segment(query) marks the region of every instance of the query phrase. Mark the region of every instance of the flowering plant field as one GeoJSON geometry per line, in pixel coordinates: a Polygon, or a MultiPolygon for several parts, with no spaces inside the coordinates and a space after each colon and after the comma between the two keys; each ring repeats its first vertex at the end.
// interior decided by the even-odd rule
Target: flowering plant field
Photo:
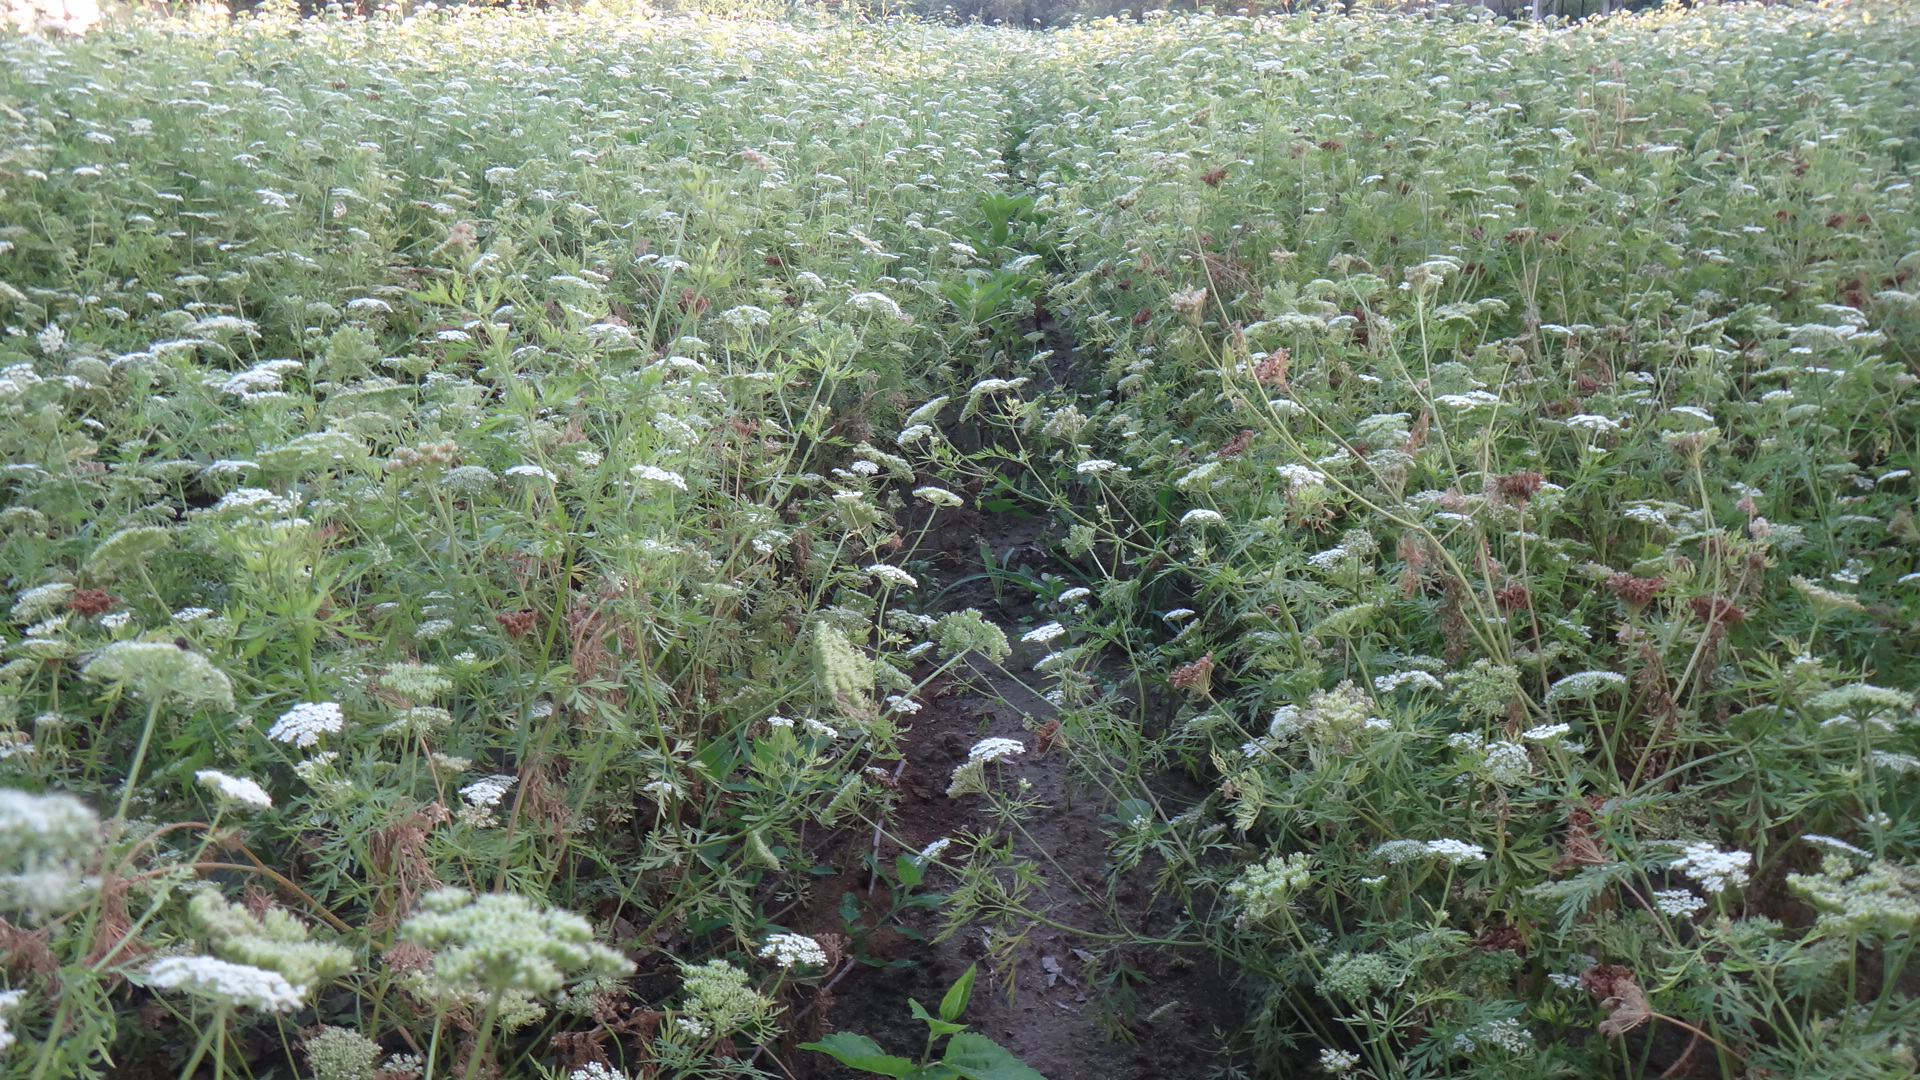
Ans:
{"type": "Polygon", "coordinates": [[[937,876],[946,935],[983,929],[1003,962],[1050,916],[1030,884],[1055,873],[1000,839],[1048,813],[1020,777],[1028,753],[1063,752],[1106,821],[1104,883],[1079,887],[1109,915],[1075,952],[1127,1033],[1126,958],[1145,948],[1224,963],[1246,1004],[1214,1067],[1240,1075],[1900,1077],[1917,1067],[1912,936],[1920,919],[1920,215],[1920,7],[1897,1],[1824,7],[1725,6],[1538,27],[1457,11],[1111,20],[1043,34],[797,13],[787,22],[612,10],[130,19],[77,38],[0,37],[0,629],[0,1071],[9,1076],[774,1076],[799,1064],[864,946],[813,917],[812,880],[872,851],[871,897],[915,720],[955,681],[1014,675],[1046,694],[1031,737],[963,746],[939,799],[990,807],[992,822],[893,863],[894,901],[937,876]],[[932,538],[1016,519],[1045,525],[1042,566],[942,559],[932,538]],[[1016,603],[956,604],[963,576],[1020,593],[1016,603]],[[1129,873],[1151,881],[1148,906],[1120,901],[1129,873]]]}

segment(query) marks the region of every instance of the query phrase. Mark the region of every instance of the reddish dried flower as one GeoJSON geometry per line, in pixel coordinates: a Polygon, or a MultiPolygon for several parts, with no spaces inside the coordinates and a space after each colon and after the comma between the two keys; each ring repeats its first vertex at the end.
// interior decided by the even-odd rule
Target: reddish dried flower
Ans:
{"type": "Polygon", "coordinates": [[[1594,820],[1588,808],[1575,804],[1568,807],[1568,831],[1560,857],[1553,863],[1551,869],[1557,872],[1572,867],[1586,865],[1601,865],[1608,862],[1592,834],[1594,820]]]}
{"type": "Polygon", "coordinates": [[[1746,616],[1745,610],[1724,597],[1693,597],[1688,602],[1689,608],[1711,626],[1729,625],[1743,621],[1746,616]]]}
{"type": "Polygon", "coordinates": [[[1226,167],[1220,166],[1200,176],[1201,181],[1211,187],[1217,188],[1225,178],[1227,174],[1226,167]]]}
{"type": "Polygon", "coordinates": [[[121,600],[101,589],[77,589],[68,597],[67,606],[69,610],[83,617],[102,614],[112,609],[121,600]]]}
{"type": "Polygon", "coordinates": [[[1218,453],[1219,457],[1226,458],[1238,456],[1246,450],[1253,440],[1255,433],[1252,429],[1245,429],[1222,445],[1218,453]]]}
{"type": "Polygon", "coordinates": [[[1132,317],[1131,322],[1134,326],[1142,325],[1151,320],[1153,311],[1149,308],[1143,308],[1132,317]]]}
{"type": "Polygon", "coordinates": [[[1470,942],[1471,947],[1489,952],[1506,951],[1519,951],[1524,943],[1520,930],[1516,927],[1504,924],[1495,924],[1488,927],[1482,935],[1470,942]]]}
{"type": "Polygon", "coordinates": [[[495,620],[511,638],[521,638],[534,629],[539,614],[530,608],[496,615],[495,620]]]}
{"type": "Polygon", "coordinates": [[[1610,574],[1606,583],[1625,604],[1636,609],[1643,606],[1656,596],[1667,584],[1665,577],[1639,578],[1627,572],[1610,574]]]}
{"type": "Polygon", "coordinates": [[[711,308],[711,299],[697,295],[695,290],[689,287],[683,287],[679,295],[677,305],[683,313],[691,313],[697,316],[703,315],[711,308]]]}
{"type": "Polygon", "coordinates": [[[1211,651],[1199,659],[1176,669],[1170,677],[1171,684],[1175,689],[1188,690],[1204,695],[1210,691],[1211,677],[1214,669],[1213,654],[1211,651]]]}
{"type": "Polygon", "coordinates": [[[1258,362],[1253,371],[1258,384],[1276,386],[1285,390],[1288,386],[1288,368],[1290,360],[1290,350],[1282,348],[1274,351],[1258,362]]]}
{"type": "Polygon", "coordinates": [[[1545,477],[1538,472],[1526,471],[1517,471],[1496,478],[1497,489],[1501,496],[1524,505],[1540,490],[1545,477]]]}
{"type": "Polygon", "coordinates": [[[1524,583],[1493,590],[1494,601],[1502,611],[1510,612],[1527,608],[1531,601],[1531,590],[1524,583]]]}

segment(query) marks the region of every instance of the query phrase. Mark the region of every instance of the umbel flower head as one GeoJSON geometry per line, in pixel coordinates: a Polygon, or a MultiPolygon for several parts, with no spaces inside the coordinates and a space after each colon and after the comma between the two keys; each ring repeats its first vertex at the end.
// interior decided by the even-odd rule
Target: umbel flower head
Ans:
{"type": "Polygon", "coordinates": [[[149,987],[181,989],[191,995],[228,1007],[249,1006],[267,1011],[292,1011],[302,1006],[306,987],[293,985],[279,973],[243,964],[231,963],[209,956],[182,957],[176,956],[159,960],[148,970],[143,981],[149,987]]]}
{"type": "Polygon", "coordinates": [[[234,704],[231,684],[227,677],[202,654],[164,642],[123,641],[108,645],[83,669],[86,677],[130,690],[149,700],[158,701],[172,700],[182,704],[204,704],[230,710],[234,704]]]}
{"type": "Polygon", "coordinates": [[[0,910],[25,913],[33,922],[75,902],[98,885],[85,877],[99,853],[99,820],[94,811],[75,798],[62,794],[39,795],[0,787],[0,910]]]}
{"type": "Polygon", "coordinates": [[[539,907],[524,897],[504,892],[475,896],[460,888],[445,888],[423,897],[420,911],[403,925],[400,938],[408,943],[436,950],[429,979],[443,989],[548,993],[579,977],[630,975],[634,966],[618,953],[594,942],[592,928],[584,918],[564,910],[539,907]]]}
{"type": "Polygon", "coordinates": [[[228,902],[218,894],[210,891],[197,894],[189,904],[190,917],[199,935],[207,941],[211,952],[221,959],[275,971],[292,983],[304,986],[339,978],[353,970],[353,952],[343,947],[309,940],[309,928],[282,908],[271,908],[258,917],[242,906],[228,902]]]}

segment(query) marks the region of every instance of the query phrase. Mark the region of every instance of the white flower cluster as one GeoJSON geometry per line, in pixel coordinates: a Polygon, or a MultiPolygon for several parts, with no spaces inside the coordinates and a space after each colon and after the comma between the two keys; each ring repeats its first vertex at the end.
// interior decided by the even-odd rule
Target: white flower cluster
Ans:
{"type": "Polygon", "coordinates": [[[1383,697],[1404,686],[1410,685],[1418,689],[1443,690],[1445,685],[1437,678],[1428,672],[1419,670],[1408,670],[1375,677],[1373,681],[1376,694],[1383,697]]]}
{"type": "Polygon", "coordinates": [[[343,729],[344,717],[340,706],[335,702],[297,703],[279,718],[266,735],[270,740],[306,748],[314,746],[322,735],[337,733],[343,729]]]}
{"type": "Polygon", "coordinates": [[[669,486],[681,491],[688,491],[688,486],[684,476],[679,473],[643,463],[632,467],[629,472],[640,480],[669,486]]]}
{"type": "Polygon", "coordinates": [[[918,587],[918,580],[905,571],[888,564],[876,563],[865,568],[866,572],[887,585],[912,589],[918,587]]]}
{"type": "Polygon", "coordinates": [[[17,1037],[10,1030],[5,1016],[24,1000],[25,990],[11,990],[0,994],[0,1052],[4,1052],[17,1041],[17,1037]]]}
{"type": "Polygon", "coordinates": [[[1471,1054],[1483,1047],[1500,1050],[1513,1055],[1532,1053],[1535,1047],[1533,1035],[1516,1019],[1507,1018],[1483,1023],[1455,1035],[1452,1044],[1455,1050],[1464,1054],[1471,1054]]]}
{"type": "Polygon", "coordinates": [[[1342,1075],[1356,1069],[1361,1062],[1360,1056],[1352,1052],[1327,1048],[1320,1051],[1320,1067],[1333,1075],[1342,1075]]]}
{"type": "Polygon", "coordinates": [[[985,768],[988,763],[1026,753],[1026,745],[1019,740],[1001,737],[989,737],[978,742],[969,751],[967,760],[953,770],[947,794],[950,798],[970,793],[987,793],[987,786],[985,768]]]}
{"type": "Polygon", "coordinates": [[[0,868],[0,907],[8,911],[24,911],[36,919],[66,906],[98,884],[85,876],[97,858],[99,847],[99,820],[93,810],[74,797],[62,794],[33,794],[10,788],[0,788],[0,868]]]}
{"type": "Polygon", "coordinates": [[[1225,517],[1217,511],[1204,508],[1197,508],[1188,511],[1180,520],[1181,526],[1202,526],[1224,523],[1225,517]]]}
{"type": "Polygon", "coordinates": [[[269,795],[259,784],[250,778],[233,776],[217,770],[197,770],[195,777],[197,782],[213,791],[222,801],[256,809],[270,809],[273,804],[269,795]]]}
{"type": "Polygon", "coordinates": [[[247,1006],[268,1011],[286,1012],[301,1008],[307,988],[294,985],[278,972],[206,956],[182,957],[176,956],[159,960],[147,971],[144,982],[151,987],[176,989],[229,1006],[247,1006]]]}
{"type": "Polygon", "coordinates": [[[516,775],[494,774],[471,783],[462,788],[460,794],[466,804],[459,815],[459,821],[477,828],[486,828],[498,824],[493,813],[506,794],[517,781],[516,775]]]}
{"type": "Polygon", "coordinates": [[[827,955],[816,939],[805,935],[786,933],[776,933],[770,935],[757,955],[764,959],[772,959],[782,970],[791,970],[797,966],[824,967],[827,963],[827,955]]]}
{"type": "Polygon", "coordinates": [[[212,509],[217,512],[231,510],[250,510],[263,515],[289,516],[299,509],[300,501],[298,497],[282,497],[267,489],[255,488],[242,488],[222,496],[212,509]]]}
{"type": "Polygon", "coordinates": [[[423,896],[419,911],[401,927],[401,940],[435,950],[428,979],[443,991],[523,991],[536,994],[549,993],[573,978],[588,976],[615,977],[632,973],[633,965],[621,955],[595,942],[590,922],[563,909],[542,907],[515,893],[474,894],[452,887],[423,896]]]}
{"type": "Polygon", "coordinates": [[[1657,890],[1652,893],[1654,905],[1661,913],[1672,917],[1685,918],[1690,917],[1706,906],[1707,901],[1693,894],[1690,890],[1680,889],[1676,890],[1657,890]]]}
{"type": "Polygon", "coordinates": [[[1729,887],[1744,886],[1748,881],[1752,855],[1745,851],[1722,852],[1712,842],[1696,841],[1685,846],[1679,857],[1669,864],[1670,869],[1682,871],[1685,875],[1711,893],[1718,893],[1729,887]]]}
{"type": "Polygon", "coordinates": [[[1047,623],[1037,627],[1022,635],[1021,642],[1043,644],[1051,641],[1065,633],[1066,629],[1062,624],[1056,621],[1047,623]]]}
{"type": "Polygon", "coordinates": [[[984,763],[998,760],[1007,757],[1020,755],[1026,753],[1026,747],[1020,740],[1002,737],[990,737],[980,741],[970,748],[967,759],[969,763],[984,763]]]}
{"type": "Polygon", "coordinates": [[[1384,842],[1373,849],[1372,856],[1394,865],[1421,857],[1437,857],[1453,865],[1486,862],[1486,851],[1482,846],[1448,838],[1424,842],[1404,839],[1384,842]]]}
{"type": "Polygon", "coordinates": [[[954,841],[948,837],[942,837],[930,843],[919,852],[915,860],[917,865],[923,865],[938,858],[954,841]]]}
{"type": "Polygon", "coordinates": [[[1268,858],[1264,863],[1249,865],[1238,878],[1227,886],[1226,891],[1243,911],[1237,923],[1243,929],[1248,925],[1268,918],[1284,910],[1290,900],[1310,883],[1314,857],[1308,853],[1294,852],[1284,856],[1276,855],[1268,858]]]}

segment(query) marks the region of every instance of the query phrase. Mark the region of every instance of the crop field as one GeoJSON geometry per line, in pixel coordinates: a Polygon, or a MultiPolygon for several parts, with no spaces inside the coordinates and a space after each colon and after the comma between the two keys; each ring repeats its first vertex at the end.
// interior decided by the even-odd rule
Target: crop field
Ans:
{"type": "Polygon", "coordinates": [[[1899,1078],[1920,1065],[1920,203],[1920,3],[1725,5],[1530,25],[1469,7],[1252,16],[1153,14],[1034,32],[793,8],[780,18],[633,9],[124,15],[81,35],[0,33],[0,1077],[659,1080],[886,1075],[934,1080],[1529,1077],[1899,1078]]]}

